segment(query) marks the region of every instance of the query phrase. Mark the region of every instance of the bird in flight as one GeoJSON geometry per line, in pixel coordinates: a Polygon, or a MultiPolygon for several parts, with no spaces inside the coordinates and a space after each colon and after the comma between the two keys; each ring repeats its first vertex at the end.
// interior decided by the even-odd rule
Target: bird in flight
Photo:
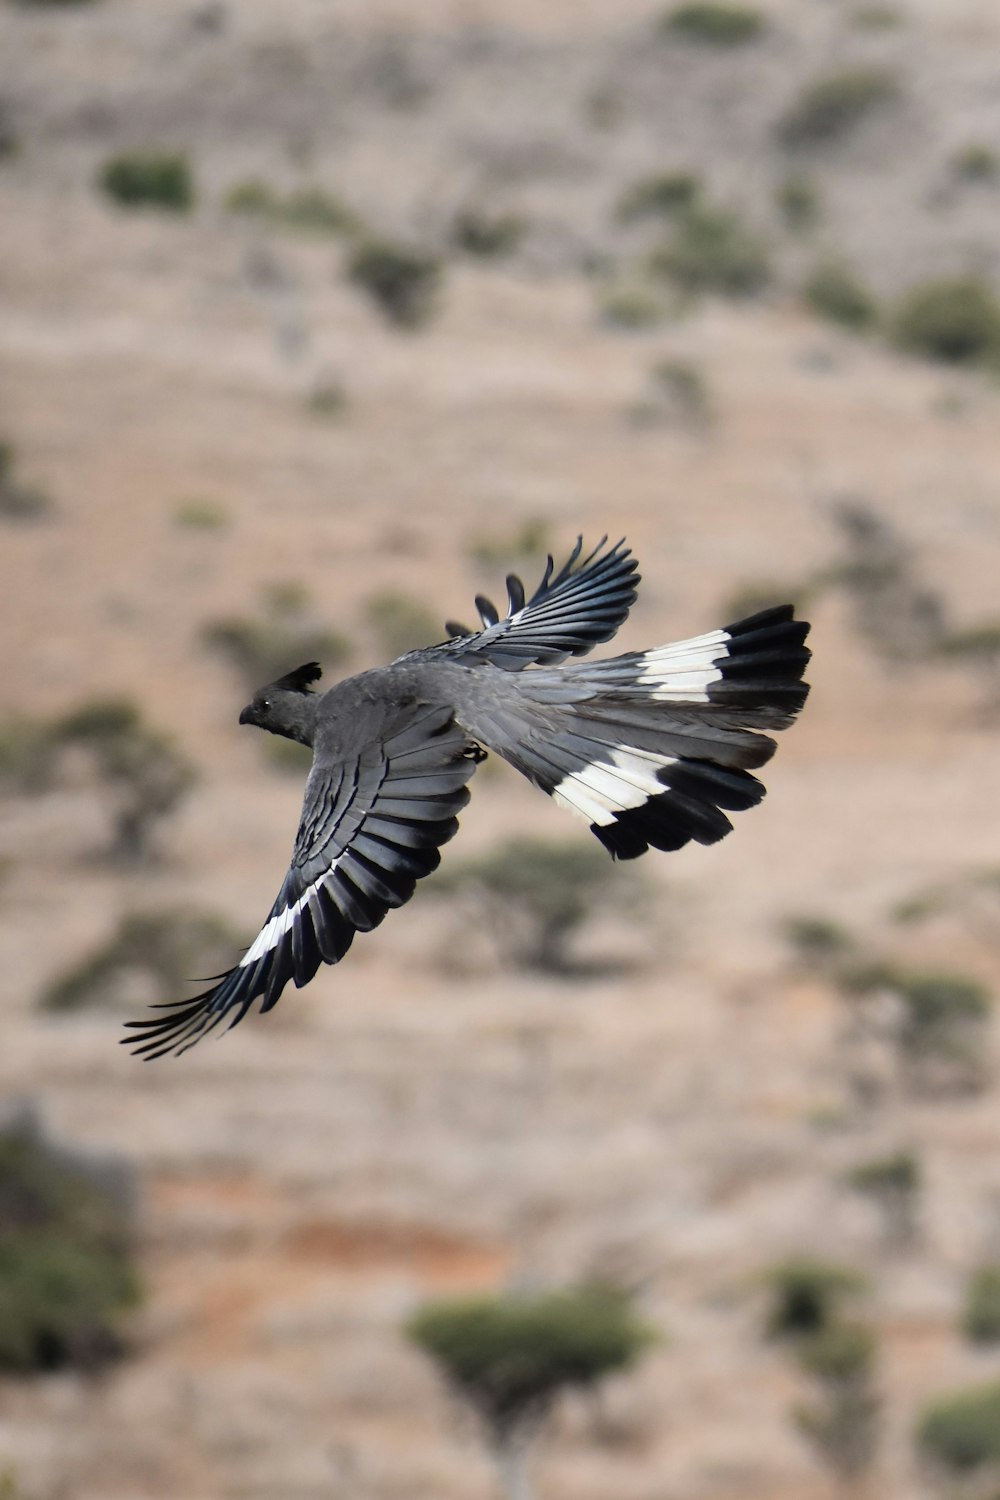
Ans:
{"type": "Polygon", "coordinates": [[[314,751],[290,867],[264,926],[237,964],[196,998],[159,1006],[123,1040],[148,1059],[185,1051],[219,1023],[237,1024],[259,998],[261,1012],[273,1008],[289,980],[301,988],[323,964],[343,959],[357,932],[368,932],[412,896],[416,882],[439,866],[441,846],[454,836],[476,767],[492,750],[584,822],[615,859],[634,859],[648,849],[675,850],[692,840],[711,845],[732,830],[728,814],[759,804],[766,790],[752,772],[770,759],[777,745],[766,732],[788,728],[806,698],[807,625],[785,604],[687,640],[597,661],[573,661],[616,634],[636,597],[637,563],[624,541],[583,554],[582,537],[558,572],[551,557],[530,599],[517,575],[507,576],[508,607],[504,616],[483,596],[476,597],[482,630],[448,623],[449,638],[316,693],[319,664],[302,665],[256,693],[239,720],[300,742],[314,751]]]}

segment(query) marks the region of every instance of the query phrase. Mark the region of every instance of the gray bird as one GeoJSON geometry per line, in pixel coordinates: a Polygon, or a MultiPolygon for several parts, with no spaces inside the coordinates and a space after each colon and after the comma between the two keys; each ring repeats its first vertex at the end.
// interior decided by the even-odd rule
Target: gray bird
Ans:
{"type": "Polygon", "coordinates": [[[794,620],[792,605],[778,606],[694,638],[601,661],[562,663],[613,637],[636,598],[637,564],[623,541],[605,550],[606,538],[582,560],[582,537],[558,573],[551,557],[530,600],[516,575],[507,576],[508,608],[503,619],[488,598],[476,597],[482,631],[448,623],[449,639],[343,681],[323,694],[311,690],[322,669],[313,661],[257,692],[239,720],[311,746],[314,753],[290,867],[265,924],[238,964],[198,997],[153,1008],[162,1013],[128,1025],[139,1033],[124,1040],[146,1059],[184,1051],[223,1020],[236,1025],[260,997],[262,1012],[273,1008],[290,979],[301,988],[325,962],[338,963],[358,932],[368,932],[412,896],[416,881],[434,870],[470,795],[467,784],[487,750],[495,752],[588,825],[615,859],[633,859],[651,847],[672,851],[691,841],[714,844],[732,829],[727,813],[759,804],[766,789],[750,772],[769,760],[777,745],[764,731],[788,728],[806,698],[807,622],[794,620]]]}

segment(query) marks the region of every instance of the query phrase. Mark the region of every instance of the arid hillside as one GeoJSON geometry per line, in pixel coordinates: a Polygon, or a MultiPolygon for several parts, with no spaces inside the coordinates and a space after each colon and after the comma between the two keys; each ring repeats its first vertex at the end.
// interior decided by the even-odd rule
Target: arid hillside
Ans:
{"type": "MultiPolygon", "coordinates": [[[[284,0],[0,0],[0,623],[6,695],[0,726],[0,1106],[35,1108],[55,1141],[122,1161],[135,1175],[142,1304],[129,1323],[126,1355],[101,1370],[0,1378],[0,1494],[14,1500],[488,1500],[496,1482],[476,1429],[402,1330],[428,1296],[603,1278],[626,1288],[659,1338],[633,1371],[559,1406],[536,1455],[539,1500],[936,1500],[952,1491],[914,1441],[927,1402],[1000,1373],[1000,1344],[962,1334],[969,1276],[1000,1259],[1000,718],[1000,88],[1000,12],[985,0],[760,0],[752,35],[726,45],[699,37],[644,0],[284,0]],[[689,636],[786,597],[813,621],[812,698],[764,774],[769,796],[720,844],[608,868],[554,964],[513,961],[513,938],[534,916],[448,878],[517,835],[589,848],[589,832],[492,759],[481,769],[440,875],[307,989],[182,1057],[143,1065],[118,1046],[121,1023],[193,973],[219,972],[254,935],[283,879],[305,771],[236,720],[265,663],[324,659],[328,681],[434,639],[515,568],[529,584],[580,535],[626,535],[641,563],[641,596],[612,651],[689,636]],[[765,1332],[770,1268],[813,1255],[868,1278],[850,1313],[873,1332],[872,1443],[855,1468],[793,1413],[843,1394],[765,1332]]],[[[962,1496],[994,1497],[997,1479],[974,1469],[962,1496]]]]}

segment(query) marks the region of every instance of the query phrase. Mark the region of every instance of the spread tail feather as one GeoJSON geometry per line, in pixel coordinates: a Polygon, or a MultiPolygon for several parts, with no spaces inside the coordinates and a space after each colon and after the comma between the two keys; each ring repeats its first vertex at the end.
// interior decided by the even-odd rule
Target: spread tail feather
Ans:
{"type": "Polygon", "coordinates": [[[765,731],[789,727],[809,692],[801,678],[811,654],[803,643],[810,626],[793,618],[792,606],[781,606],[692,639],[610,659],[563,668],[557,679],[542,672],[522,676],[526,720],[494,738],[493,747],[562,806],[584,819],[615,858],[633,859],[651,847],[673,850],[691,841],[713,844],[731,830],[729,814],[758,804],[766,789],[750,771],[769,761],[777,745],[765,731]]]}

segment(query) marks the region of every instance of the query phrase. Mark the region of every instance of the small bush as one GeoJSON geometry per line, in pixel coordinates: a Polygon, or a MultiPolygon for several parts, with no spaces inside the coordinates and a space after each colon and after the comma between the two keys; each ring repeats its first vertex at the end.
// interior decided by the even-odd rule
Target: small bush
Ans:
{"type": "Polygon", "coordinates": [[[601,848],[577,841],[564,843],[517,836],[477,859],[467,861],[436,877],[435,888],[440,892],[459,889],[480,902],[483,923],[493,924],[509,961],[524,969],[560,974],[573,971],[569,945],[597,899],[614,883],[620,887],[621,881],[601,848]]]}
{"type": "Polygon", "coordinates": [[[468,255],[486,259],[498,258],[512,253],[517,247],[525,232],[525,223],[521,217],[512,213],[491,213],[482,208],[466,207],[457,214],[452,225],[451,237],[456,248],[468,255]]]}
{"type": "Polygon", "coordinates": [[[253,617],[234,617],[217,620],[205,626],[202,633],[207,644],[227,657],[251,692],[275,680],[300,662],[318,660],[327,670],[342,663],[350,653],[346,638],[322,626],[311,613],[305,596],[295,585],[291,593],[273,589],[266,594],[258,614],[253,617]]]}
{"type": "Polygon", "coordinates": [[[849,1381],[870,1373],[878,1346],[873,1331],[861,1323],[834,1322],[825,1328],[799,1341],[796,1346],[796,1355],[803,1370],[820,1381],[833,1384],[849,1381]]]}
{"type": "Polygon", "coordinates": [[[689,427],[704,427],[710,423],[712,416],[712,405],[707,381],[701,370],[689,361],[674,359],[657,361],[650,373],[653,392],[652,406],[659,416],[689,427]]]}
{"type": "Polygon", "coordinates": [[[194,767],[168,736],[146,723],[139,707],[127,699],[96,700],[86,703],[54,722],[51,732],[57,747],[78,747],[90,756],[98,782],[108,790],[114,834],[110,855],[124,863],[138,864],[154,856],[155,834],[162,820],[175,811],[198,777],[194,767]]]}
{"type": "Polygon", "coordinates": [[[883,108],[898,97],[899,89],[895,76],[882,69],[853,66],[811,83],[784,114],[777,127],[779,141],[788,148],[820,146],[843,138],[879,109],[883,108]]]}
{"type": "Polygon", "coordinates": [[[941,1046],[956,1030],[969,1025],[977,1026],[988,1019],[991,1007],[991,996],[985,985],[961,975],[930,972],[919,974],[900,973],[896,975],[894,987],[904,1003],[903,1044],[913,1051],[934,1050],[941,1046]]]}
{"type": "Polygon", "coordinates": [[[800,1255],[778,1264],[765,1273],[765,1284],[769,1290],[771,1303],[766,1320],[766,1333],[773,1338],[800,1338],[825,1332],[834,1322],[843,1301],[867,1290],[867,1281],[861,1274],[841,1265],[800,1255]]]}
{"type": "Polygon", "coordinates": [[[620,329],[633,331],[651,327],[663,321],[669,311],[662,292],[641,279],[613,284],[603,291],[600,302],[600,316],[605,323],[620,329]]]}
{"type": "Polygon", "coordinates": [[[817,264],[804,284],[803,293],[807,305],[821,317],[854,331],[864,331],[873,325],[877,317],[877,305],[872,295],[848,264],[838,259],[828,258],[817,264]]]}
{"type": "Polygon", "coordinates": [[[877,1450],[881,1404],[871,1382],[877,1342],[871,1330],[858,1323],[836,1323],[800,1341],[796,1350],[802,1369],[820,1386],[820,1399],[797,1409],[794,1416],[801,1433],[810,1440],[820,1457],[845,1486],[852,1486],[873,1463],[877,1450]]]}
{"type": "Polygon", "coordinates": [[[622,197],[617,208],[617,217],[622,222],[632,222],[641,218],[669,216],[693,206],[701,191],[699,178],[693,172],[684,170],[671,170],[645,177],[633,184],[622,197]]]}
{"type": "Polygon", "coordinates": [[[896,6],[882,3],[871,3],[858,6],[851,12],[850,21],[859,29],[871,31],[881,31],[894,29],[902,23],[902,14],[896,6]]]}
{"type": "Polygon", "coordinates": [[[128,1198],[132,1188],[118,1167],[90,1163],[46,1142],[33,1118],[25,1117],[0,1131],[0,1369],[25,1374],[71,1367],[91,1370],[123,1352],[123,1316],[138,1299],[138,1283],[132,1262],[128,1198]]]}
{"type": "Polygon", "coordinates": [[[351,256],[348,265],[348,278],[369,294],[388,321],[400,327],[412,329],[426,322],[432,313],[441,277],[441,264],[438,258],[412,249],[376,240],[366,240],[359,244],[351,256]]]}
{"type": "Polygon", "coordinates": [[[177,502],[173,517],[175,524],[181,527],[199,531],[222,531],[230,525],[230,515],[224,504],[209,497],[193,496],[177,502]]]}
{"type": "Polygon", "coordinates": [[[118,155],[107,162],[101,170],[98,181],[103,192],[120,206],[127,208],[152,207],[175,213],[186,213],[193,207],[195,198],[194,182],[187,156],[181,153],[135,152],[118,155]]]}
{"type": "Polygon", "coordinates": [[[961,630],[951,631],[944,635],[939,644],[939,651],[943,656],[969,659],[993,666],[1000,657],[1000,620],[986,620],[961,630]]]}
{"type": "Polygon", "coordinates": [[[25,483],[15,474],[16,460],[13,445],[8,442],[0,442],[0,517],[15,521],[34,521],[47,518],[54,508],[50,497],[34,486],[25,483]]]}
{"type": "Polygon", "coordinates": [[[768,249],[763,239],[747,227],[740,215],[731,209],[695,206],[681,216],[671,240],[652,255],[650,264],[654,273],[667,277],[687,294],[714,292],[736,297],[750,296],[760,291],[768,282],[770,275],[768,249]]]}
{"type": "Polygon", "coordinates": [[[663,28],[667,33],[695,43],[720,47],[742,46],[757,40],[765,33],[766,25],[763,14],[754,7],[745,4],[725,3],[721,0],[690,0],[677,6],[664,17],[663,28]]]}
{"type": "Polygon", "coordinates": [[[967,1338],[978,1343],[1000,1343],[1000,1264],[994,1263],[981,1266],[971,1276],[966,1291],[962,1320],[962,1330],[967,1338]]]}
{"type": "Polygon", "coordinates": [[[926,1456],[956,1474],[963,1474],[1000,1463],[1000,1381],[994,1380],[957,1391],[932,1403],[925,1408],[917,1427],[917,1444],[926,1456]]]}
{"type": "Polygon", "coordinates": [[[811,180],[801,174],[790,174],[778,186],[775,193],[776,204],[785,226],[793,234],[804,234],[816,227],[821,217],[821,199],[819,191],[811,180]]]}
{"type": "MultiPolygon", "coordinates": [[[[825,965],[841,961],[855,947],[850,934],[839,924],[827,918],[806,914],[795,914],[785,919],[781,925],[784,937],[801,961],[812,964],[825,965]]],[[[770,595],[772,603],[776,596],[770,595]]]]}
{"type": "Polygon", "coordinates": [[[370,597],[364,607],[366,622],[376,635],[382,652],[391,659],[419,647],[433,644],[442,634],[435,618],[421,599],[395,590],[384,590],[370,597]]]}
{"type": "Polygon", "coordinates": [[[351,234],[357,232],[359,225],[356,215],[334,195],[318,187],[301,188],[282,196],[261,179],[248,179],[233,186],[226,195],[223,206],[231,214],[261,220],[280,228],[296,229],[327,234],[351,234]]]}
{"type": "Polygon", "coordinates": [[[195,979],[219,972],[231,962],[233,950],[240,945],[240,936],[225,920],[211,914],[179,910],[136,913],[125,915],[110,938],[48,986],[41,998],[42,1007],[53,1012],[74,1011],[116,1002],[121,992],[138,972],[153,984],[156,1002],[175,1000],[184,985],[195,979]]]}
{"type": "Polygon", "coordinates": [[[318,381],[308,395],[306,404],[308,412],[313,416],[328,421],[338,420],[344,416],[350,404],[347,392],[343,384],[335,379],[328,378],[318,381]]]}
{"type": "Polygon", "coordinates": [[[475,562],[489,568],[498,566],[507,567],[514,563],[520,566],[532,566],[543,562],[552,545],[548,523],[540,518],[529,518],[508,532],[473,538],[468,545],[468,554],[475,562]]]}
{"type": "Polygon", "coordinates": [[[416,1313],[406,1326],[410,1338],[439,1365],[450,1384],[471,1404],[494,1435],[503,1436],[546,1413],[558,1395],[568,1388],[593,1386],[611,1372],[631,1365],[652,1340],[652,1331],[637,1318],[622,1295],[598,1286],[528,1295],[479,1296],[431,1303],[416,1313]]]}
{"type": "Polygon", "coordinates": [[[968,144],[955,153],[951,162],[951,169],[954,176],[961,181],[971,183],[993,182],[1000,174],[1000,156],[990,145],[976,142],[968,144]]]}
{"type": "Polygon", "coordinates": [[[56,777],[59,745],[49,726],[42,721],[23,717],[15,717],[0,724],[0,792],[37,795],[50,789],[56,777]]]}
{"type": "Polygon", "coordinates": [[[859,1164],[848,1173],[847,1182],[854,1190],[871,1198],[879,1207],[884,1217],[886,1238],[891,1245],[899,1247],[912,1243],[917,1234],[917,1208],[922,1178],[919,1160],[912,1151],[903,1150],[859,1164]]]}
{"type": "Polygon", "coordinates": [[[992,363],[1000,359],[1000,301],[987,283],[973,275],[924,282],[910,290],[898,305],[892,325],[892,335],[897,345],[904,350],[952,364],[965,365],[992,363]]]}

